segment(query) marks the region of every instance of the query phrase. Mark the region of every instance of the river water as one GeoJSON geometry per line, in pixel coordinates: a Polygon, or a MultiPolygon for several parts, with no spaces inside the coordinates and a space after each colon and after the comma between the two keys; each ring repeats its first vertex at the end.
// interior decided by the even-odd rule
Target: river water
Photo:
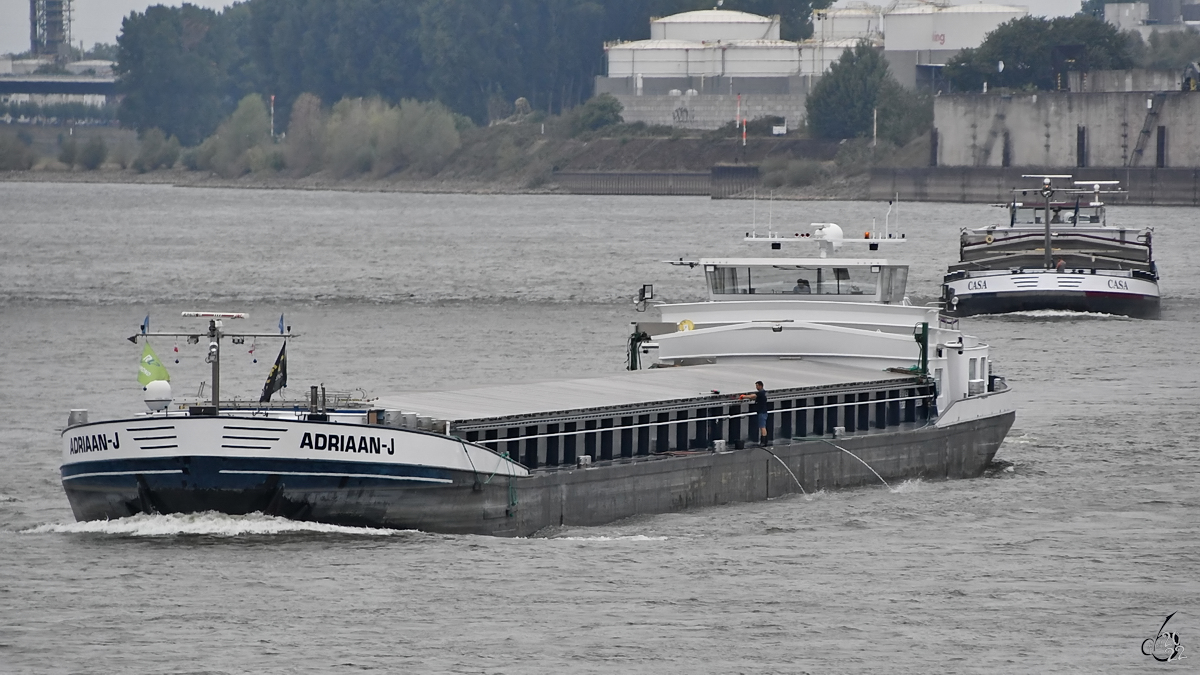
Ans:
{"type": "MultiPolygon", "coordinates": [[[[196,189],[157,186],[0,184],[0,673],[258,673],[398,671],[465,673],[734,672],[1184,672],[1200,661],[1200,438],[1197,419],[1200,268],[1194,209],[1113,207],[1112,219],[1155,228],[1164,297],[1161,321],[1048,313],[963,319],[963,327],[990,340],[996,371],[1008,376],[1020,412],[995,469],[977,480],[921,481],[647,517],[516,540],[317,526],[264,517],[146,517],[76,525],[58,479],[59,436],[71,408],[88,408],[93,421],[142,409],[135,346],[125,341],[150,313],[153,331],[189,327],[180,310],[248,311],[247,329],[274,331],[281,313],[301,336],[289,346],[292,391],[318,384],[373,393],[619,371],[636,289],[651,282],[662,301],[700,299],[700,272],[661,264],[668,258],[755,254],[740,238],[750,229],[806,229],[809,222],[839,222],[849,234],[885,217],[886,203],[734,203],[695,198],[434,195],[196,189]],[[1188,661],[1158,664],[1140,650],[1170,613],[1188,661]]],[[[941,271],[957,256],[957,228],[1002,219],[1004,213],[976,205],[900,204],[905,244],[882,255],[911,262],[910,294],[917,303],[936,298],[941,271]]],[[[251,397],[260,390],[278,346],[267,342],[225,348],[222,391],[251,397]]],[[[178,394],[189,394],[208,376],[200,346],[155,342],[178,394]]]]}

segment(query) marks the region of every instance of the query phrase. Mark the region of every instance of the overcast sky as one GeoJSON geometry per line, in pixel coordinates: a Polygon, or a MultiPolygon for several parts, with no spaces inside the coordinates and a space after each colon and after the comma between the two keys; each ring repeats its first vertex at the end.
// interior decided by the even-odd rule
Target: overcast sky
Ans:
{"type": "MultiPolygon", "coordinates": [[[[82,41],[87,49],[97,42],[115,43],[122,19],[134,10],[141,11],[152,4],[180,5],[178,1],[151,3],[135,0],[77,0],[74,4],[73,41],[77,44],[82,41]]],[[[0,54],[21,52],[29,49],[29,0],[0,0],[0,54]]],[[[1032,14],[1047,16],[1067,15],[1075,13],[1080,8],[1080,0],[1002,0],[991,0],[997,4],[1011,4],[1029,7],[1032,14]]],[[[219,9],[231,3],[227,0],[191,0],[191,4],[219,9]]],[[[959,0],[954,4],[968,4],[959,0]]]]}

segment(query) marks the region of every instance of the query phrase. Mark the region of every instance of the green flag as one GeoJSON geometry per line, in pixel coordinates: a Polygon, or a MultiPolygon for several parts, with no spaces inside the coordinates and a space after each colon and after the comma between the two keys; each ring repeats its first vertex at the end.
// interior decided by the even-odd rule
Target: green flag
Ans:
{"type": "Polygon", "coordinates": [[[168,371],[158,358],[148,341],[144,344],[144,347],[139,366],[138,382],[144,386],[153,381],[163,380],[170,382],[170,377],[168,371]]]}

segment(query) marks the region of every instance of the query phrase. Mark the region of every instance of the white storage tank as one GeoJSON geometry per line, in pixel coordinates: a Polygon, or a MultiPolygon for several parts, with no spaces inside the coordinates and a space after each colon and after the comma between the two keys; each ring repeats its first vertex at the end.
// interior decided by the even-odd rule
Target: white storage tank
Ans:
{"type": "Polygon", "coordinates": [[[820,75],[826,73],[829,69],[831,64],[837,62],[846,49],[854,49],[861,38],[841,38],[841,39],[802,43],[799,75],[820,75]]]}
{"type": "Polygon", "coordinates": [[[1005,22],[1029,15],[1026,7],[991,4],[974,4],[957,6],[944,6],[920,5],[895,9],[884,16],[885,51],[957,51],[962,49],[978,47],[985,40],[986,35],[1005,22]]]}
{"type": "Polygon", "coordinates": [[[853,2],[841,7],[813,11],[813,40],[829,40],[869,38],[882,34],[882,8],[863,2],[853,2]]]}
{"type": "Polygon", "coordinates": [[[800,70],[801,50],[797,43],[761,40],[762,41],[738,41],[724,50],[724,69],[721,75],[740,77],[785,77],[797,74],[800,70]]]}
{"type": "Polygon", "coordinates": [[[688,12],[651,20],[651,40],[681,40],[698,42],[740,40],[780,40],[780,21],[778,16],[765,17],[743,12],[713,9],[688,12]]]}
{"type": "MultiPolygon", "coordinates": [[[[628,77],[638,75],[649,77],[680,77],[688,75],[689,63],[692,57],[691,52],[703,50],[703,45],[679,40],[649,40],[612,45],[607,48],[608,77],[628,77]]],[[[699,76],[706,73],[693,73],[699,76]]]]}
{"type": "Polygon", "coordinates": [[[801,49],[798,43],[777,40],[731,41],[720,44],[688,42],[677,40],[651,40],[611,45],[607,47],[608,77],[614,78],[637,76],[649,77],[724,76],[753,77],[785,77],[797,74],[801,66],[801,49]]]}

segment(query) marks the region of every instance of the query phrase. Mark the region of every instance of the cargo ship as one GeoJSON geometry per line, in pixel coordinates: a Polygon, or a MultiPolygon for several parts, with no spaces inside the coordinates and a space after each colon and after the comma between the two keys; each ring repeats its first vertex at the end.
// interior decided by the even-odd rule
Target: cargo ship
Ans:
{"type": "Polygon", "coordinates": [[[1015,191],[1012,202],[999,205],[1007,210],[1005,222],[961,230],[959,261],[949,267],[943,283],[943,300],[947,315],[956,316],[1050,310],[1098,313],[1153,319],[1160,317],[1159,273],[1153,255],[1153,228],[1130,227],[1109,223],[1104,194],[1122,194],[1115,181],[1076,181],[1069,187],[1056,186],[1054,180],[1071,180],[1071,175],[1037,175],[1042,181],[1040,188],[1015,191]]]}
{"type": "Polygon", "coordinates": [[[818,244],[821,256],[706,259],[673,263],[705,272],[708,301],[655,305],[653,287],[642,286],[636,309],[659,312],[659,321],[633,321],[626,372],[588,378],[354,398],[331,396],[314,386],[305,401],[271,401],[271,378],[258,401],[222,400],[219,385],[222,341],[292,337],[290,327],[277,333],[237,332],[226,327],[244,314],[188,311],[208,328],[133,335],[134,343],[154,336],[207,340],[213,373],[209,399],[198,402],[175,398],[163,379],[145,383],[147,410],[120,420],[88,421],[86,410],[73,410],[62,436],[62,484],[77,520],[121,518],[141,513],[262,513],[300,520],[458,534],[527,536],[551,527],[601,525],[621,518],[915,478],[967,478],[981,476],[1016,418],[1006,381],[993,373],[986,343],[963,333],[935,307],[913,307],[904,295],[908,267],[877,258],[834,257],[845,244],[866,244],[872,251],[903,240],[867,232],[863,239],[845,238],[837,224],[820,224],[804,234],[747,234],[747,240],[771,247],[818,244]],[[763,438],[749,400],[756,380],[764,383],[769,402],[763,438]]]}

